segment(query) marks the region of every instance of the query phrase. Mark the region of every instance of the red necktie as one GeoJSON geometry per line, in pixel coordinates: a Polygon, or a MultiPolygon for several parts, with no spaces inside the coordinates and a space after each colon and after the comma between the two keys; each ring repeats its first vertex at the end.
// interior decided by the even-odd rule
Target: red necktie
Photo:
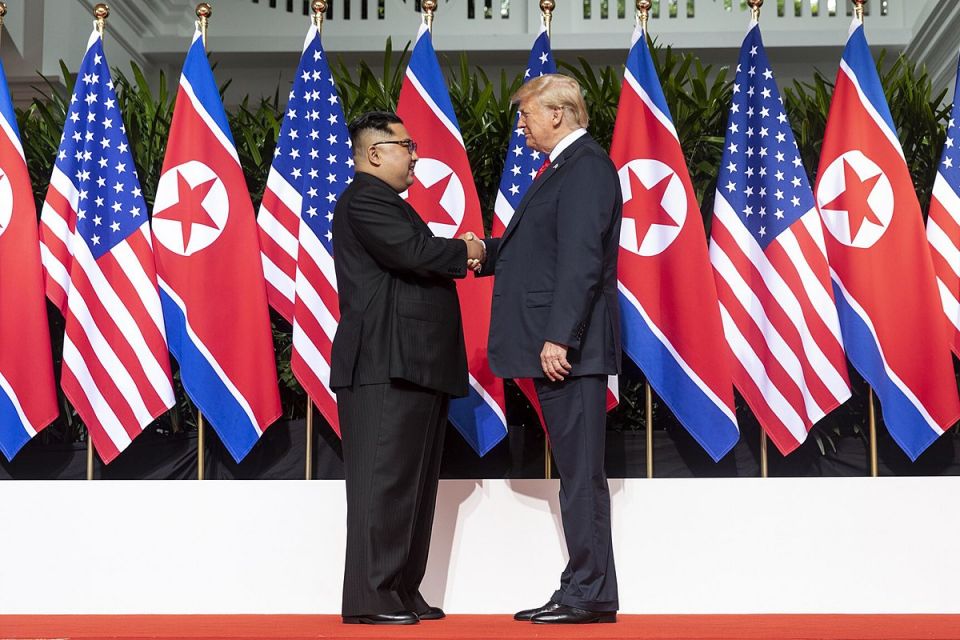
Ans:
{"type": "Polygon", "coordinates": [[[538,170],[535,179],[540,177],[550,165],[551,163],[549,157],[548,157],[541,167],[538,170]]]}

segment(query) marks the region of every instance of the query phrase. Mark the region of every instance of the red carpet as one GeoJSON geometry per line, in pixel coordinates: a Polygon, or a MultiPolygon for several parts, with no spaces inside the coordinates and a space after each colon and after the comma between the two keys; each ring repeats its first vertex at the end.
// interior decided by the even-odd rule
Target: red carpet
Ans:
{"type": "Polygon", "coordinates": [[[444,620],[405,627],[377,627],[362,625],[341,625],[338,616],[0,616],[0,640],[93,639],[195,639],[210,640],[242,638],[299,640],[312,639],[395,638],[469,640],[508,640],[534,638],[569,640],[580,639],[729,640],[960,640],[960,615],[702,615],[666,616],[623,615],[617,624],[570,626],[548,626],[514,622],[509,616],[455,615],[444,620]]]}

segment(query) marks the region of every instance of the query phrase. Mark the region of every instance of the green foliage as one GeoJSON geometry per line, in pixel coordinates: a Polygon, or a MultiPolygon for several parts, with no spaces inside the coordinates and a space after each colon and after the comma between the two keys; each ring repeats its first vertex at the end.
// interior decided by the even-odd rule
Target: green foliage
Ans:
{"type": "MultiPolygon", "coordinates": [[[[732,88],[726,67],[715,68],[690,54],[651,44],[654,61],[682,146],[708,231],[732,88]]],[[[508,75],[504,70],[491,77],[485,69],[470,66],[467,54],[461,54],[449,67],[447,75],[451,99],[468,152],[486,225],[488,229],[509,139],[516,122],[516,109],[508,101],[524,80],[522,74],[508,75]]],[[[900,56],[889,65],[884,55],[878,60],[882,81],[921,203],[927,206],[950,110],[943,105],[946,92],[935,93],[926,70],[900,56]]],[[[114,84],[147,205],[152,207],[176,97],[163,73],[153,83],[134,65],[128,75],[114,69],[114,84]]],[[[281,126],[287,86],[278,86],[270,97],[257,100],[245,99],[227,112],[255,209],[261,198],[281,126]]],[[[66,88],[44,77],[41,97],[17,115],[38,204],[43,201],[63,129],[75,76],[63,65],[66,88]]],[[[370,109],[395,110],[409,56],[409,43],[398,53],[388,39],[379,73],[364,60],[352,69],[341,61],[334,65],[333,74],[348,120],[370,109]]],[[[786,108],[811,180],[817,168],[833,86],[832,82],[817,71],[810,82],[797,82],[783,91],[786,108]]],[[[622,66],[597,67],[580,57],[575,65],[561,61],[558,66],[581,83],[588,103],[591,134],[607,148],[613,135],[622,82],[622,66]]],[[[302,416],[306,398],[290,369],[291,327],[275,313],[271,316],[285,416],[302,416]]],[[[610,421],[616,429],[641,429],[645,418],[642,376],[632,369],[621,380],[621,404],[610,421]]],[[[858,404],[840,423],[826,425],[818,437],[822,451],[833,448],[835,438],[850,432],[860,436],[863,415],[858,404]]],[[[175,427],[194,424],[195,411],[177,382],[178,408],[169,418],[175,427]]],[[[65,420],[60,432],[66,440],[79,438],[83,429],[62,397],[65,420]]],[[[58,367],[64,325],[58,311],[50,310],[55,355],[58,367]]],[[[525,402],[512,386],[508,399],[514,405],[525,402]]],[[[529,407],[518,407],[529,416],[529,407]]]]}

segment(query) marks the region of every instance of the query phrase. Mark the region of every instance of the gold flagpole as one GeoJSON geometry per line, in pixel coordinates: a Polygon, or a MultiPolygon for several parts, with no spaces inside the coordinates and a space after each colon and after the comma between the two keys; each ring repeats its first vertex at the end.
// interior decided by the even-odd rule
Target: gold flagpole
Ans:
{"type": "MultiPolygon", "coordinates": [[[[109,7],[104,3],[98,3],[94,8],[93,12],[95,19],[96,29],[102,40],[104,36],[105,26],[105,22],[110,13],[109,7]]],[[[87,430],[86,480],[94,480],[94,463],[95,461],[94,448],[89,428],[87,430]]],[[[6,4],[3,2],[3,15],[6,15],[6,4]]],[[[0,22],[1,27],[3,22],[0,22]]]]}
{"type": "MultiPolygon", "coordinates": [[[[541,11],[543,23],[549,40],[551,36],[551,29],[552,13],[555,8],[555,4],[554,0],[540,0],[539,4],[541,11]]],[[[552,453],[544,417],[544,424],[542,425],[545,434],[544,447],[544,479],[552,479],[552,453]]]]}
{"type": "MultiPolygon", "coordinates": [[[[760,432],[760,474],[762,478],[768,478],[768,436],[761,425],[760,432]]],[[[754,21],[759,22],[761,8],[765,0],[748,0],[748,4],[751,9],[751,14],[754,21]]]]}
{"type": "MultiPolygon", "coordinates": [[[[198,428],[197,461],[197,480],[204,480],[205,476],[205,431],[204,420],[202,412],[198,408],[197,430],[198,428]]],[[[209,19],[212,14],[212,9],[209,3],[203,2],[198,4],[195,11],[204,46],[206,47],[207,28],[209,19]]]]}
{"type": "MultiPolygon", "coordinates": [[[[305,428],[306,432],[305,471],[305,479],[308,480],[312,479],[314,430],[313,424],[314,412],[314,404],[312,398],[307,393],[306,402],[306,421],[305,428]]],[[[322,31],[323,23],[328,3],[324,0],[313,0],[312,5],[313,14],[312,20],[318,31],[322,31]]]]}
{"type": "Polygon", "coordinates": [[[432,35],[432,26],[434,17],[434,13],[437,7],[437,3],[436,0],[422,0],[421,5],[423,16],[422,20],[432,35]]]}
{"type": "MultiPolygon", "coordinates": [[[[877,434],[876,415],[873,388],[868,386],[868,417],[869,441],[870,477],[879,477],[877,441],[877,434]]],[[[864,22],[864,6],[867,0],[853,0],[855,16],[863,25],[864,22]]]]}
{"type": "MultiPolygon", "coordinates": [[[[645,394],[645,425],[646,447],[646,477],[651,480],[654,476],[653,421],[653,394],[649,379],[644,382],[645,394]]],[[[649,0],[636,0],[636,23],[642,31],[642,37],[646,37],[649,13],[653,3],[649,0]]]]}

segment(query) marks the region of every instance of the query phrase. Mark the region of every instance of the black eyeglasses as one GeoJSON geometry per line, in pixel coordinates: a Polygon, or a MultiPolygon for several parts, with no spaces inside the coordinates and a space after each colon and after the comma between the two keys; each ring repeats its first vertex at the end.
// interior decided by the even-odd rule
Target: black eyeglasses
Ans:
{"type": "Polygon", "coordinates": [[[407,149],[410,154],[415,153],[417,149],[417,143],[410,139],[405,139],[403,140],[397,140],[381,141],[373,144],[370,146],[375,146],[383,144],[395,144],[403,147],[407,149]]]}

